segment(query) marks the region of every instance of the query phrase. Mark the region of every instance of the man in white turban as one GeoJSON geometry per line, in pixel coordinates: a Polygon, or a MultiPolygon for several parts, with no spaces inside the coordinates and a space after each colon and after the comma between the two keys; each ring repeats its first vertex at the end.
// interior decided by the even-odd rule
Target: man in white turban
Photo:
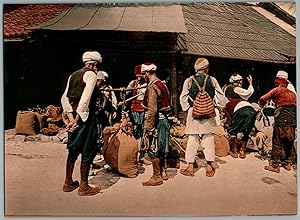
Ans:
{"type": "Polygon", "coordinates": [[[186,176],[194,176],[194,168],[193,166],[198,149],[201,145],[205,158],[207,162],[206,171],[206,176],[210,177],[214,176],[215,172],[215,168],[213,164],[215,160],[215,152],[214,135],[217,131],[217,126],[216,122],[215,117],[204,119],[197,119],[193,118],[192,114],[193,110],[193,102],[195,99],[199,90],[194,80],[198,82],[200,86],[203,86],[205,78],[208,77],[206,86],[205,90],[214,101],[215,105],[219,107],[224,107],[228,100],[225,98],[224,94],[215,78],[211,76],[208,76],[209,64],[208,60],[204,58],[198,58],[195,63],[194,68],[196,73],[185,80],[183,86],[182,91],[180,97],[180,103],[183,111],[187,111],[186,125],[185,132],[188,136],[185,159],[189,167],[180,170],[180,173],[186,176]]]}
{"type": "Polygon", "coordinates": [[[105,104],[104,108],[106,117],[106,119],[104,123],[105,126],[112,126],[115,122],[115,120],[117,116],[117,105],[118,103],[117,98],[114,92],[115,91],[103,90],[104,89],[112,89],[112,85],[111,87],[107,82],[108,78],[109,77],[107,72],[103,71],[100,71],[104,77],[104,79],[102,84],[100,87],[105,96],[105,104]]]}
{"type": "Polygon", "coordinates": [[[145,186],[154,186],[163,184],[163,180],[168,180],[168,176],[166,170],[166,157],[169,151],[170,125],[168,119],[168,115],[171,111],[170,100],[170,96],[169,91],[165,83],[158,79],[156,75],[157,66],[152,63],[146,63],[141,65],[141,73],[145,79],[148,84],[143,101],[142,102],[142,106],[146,109],[143,135],[144,133],[144,142],[147,146],[147,143],[155,143],[152,145],[148,146],[147,154],[151,159],[153,170],[153,175],[149,180],[142,183],[145,186]]]}
{"type": "Polygon", "coordinates": [[[242,76],[236,73],[234,73],[229,79],[230,85],[227,86],[224,91],[226,97],[230,99],[235,98],[242,98],[242,99],[247,101],[253,93],[254,92],[253,83],[252,85],[253,80],[251,75],[248,76],[247,79],[249,83],[249,85],[248,89],[243,89],[242,87],[243,83],[243,79],[242,76]]]}
{"type": "Polygon", "coordinates": [[[66,168],[66,176],[65,183],[63,187],[63,192],[70,192],[79,187],[78,192],[79,196],[87,196],[94,195],[100,192],[100,187],[91,187],[88,183],[88,177],[90,166],[93,162],[94,156],[97,151],[97,135],[96,116],[94,108],[96,102],[91,98],[94,91],[97,80],[97,75],[98,66],[102,61],[101,55],[96,51],[87,51],[82,56],[82,60],[84,63],[84,67],[76,71],[69,76],[66,88],[64,94],[62,95],[61,102],[63,109],[68,115],[70,132],[68,134],[68,144],[67,142],[68,154],[66,168]],[[82,155],[80,168],[81,182],[73,181],[72,176],[75,162],[80,154],[82,155]]]}
{"type": "Polygon", "coordinates": [[[251,104],[247,101],[253,93],[254,89],[252,83],[252,77],[250,74],[247,78],[249,85],[248,89],[242,88],[243,82],[243,78],[239,74],[235,73],[230,77],[229,81],[231,84],[226,87],[224,92],[226,97],[230,100],[227,104],[225,108],[226,118],[225,126],[230,136],[230,146],[231,150],[229,153],[232,157],[236,158],[241,157],[239,158],[243,159],[247,158],[245,152],[250,132],[254,126],[256,112],[251,104]],[[242,143],[238,151],[237,133],[243,133],[242,143]]]}
{"type": "Polygon", "coordinates": [[[276,78],[279,78],[284,79],[288,81],[288,84],[287,89],[288,89],[296,94],[297,94],[295,88],[292,83],[288,80],[288,73],[282,70],[279,70],[276,75],[276,78]]]}

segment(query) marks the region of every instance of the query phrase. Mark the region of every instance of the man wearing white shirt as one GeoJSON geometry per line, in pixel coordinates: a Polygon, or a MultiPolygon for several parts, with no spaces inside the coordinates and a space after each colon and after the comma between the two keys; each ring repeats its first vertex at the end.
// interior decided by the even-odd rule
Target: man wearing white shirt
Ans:
{"type": "Polygon", "coordinates": [[[99,65],[102,61],[101,55],[95,51],[88,51],[83,54],[82,59],[85,65],[82,69],[76,71],[69,77],[65,91],[61,99],[61,102],[63,109],[67,114],[69,121],[69,123],[67,127],[69,130],[67,146],[68,150],[68,154],[66,168],[66,176],[65,183],[63,187],[63,192],[70,192],[79,187],[78,192],[79,196],[85,196],[94,195],[100,192],[100,187],[92,187],[88,185],[88,176],[91,164],[94,158],[95,152],[97,149],[97,132],[95,116],[95,101],[92,97],[97,80],[96,74],[98,69],[97,65],[99,65]],[[80,170],[81,178],[80,185],[77,181],[73,181],[72,177],[74,165],[80,153],[82,156],[80,170]]]}
{"type": "Polygon", "coordinates": [[[232,157],[237,158],[245,159],[246,157],[245,151],[249,137],[251,131],[254,126],[256,113],[252,105],[247,101],[253,93],[254,89],[252,83],[252,77],[250,74],[247,78],[249,85],[248,89],[243,89],[242,86],[243,79],[240,75],[235,73],[230,77],[229,82],[232,83],[225,88],[225,95],[229,100],[225,107],[226,120],[225,125],[227,131],[230,135],[230,146],[231,150],[229,153],[232,157]],[[242,137],[240,149],[238,150],[237,134],[242,132],[242,137]]]}

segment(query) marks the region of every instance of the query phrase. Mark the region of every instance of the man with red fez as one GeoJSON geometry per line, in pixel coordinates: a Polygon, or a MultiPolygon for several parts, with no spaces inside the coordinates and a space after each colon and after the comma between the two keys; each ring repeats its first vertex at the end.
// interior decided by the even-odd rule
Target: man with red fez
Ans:
{"type": "Polygon", "coordinates": [[[141,69],[142,74],[148,84],[144,99],[143,98],[142,105],[145,107],[146,111],[144,126],[144,140],[146,139],[150,143],[147,153],[151,159],[153,170],[153,174],[151,178],[147,181],[143,182],[143,186],[154,186],[163,184],[163,180],[167,180],[168,176],[166,172],[166,155],[169,151],[170,125],[168,119],[168,115],[171,111],[170,102],[170,97],[169,92],[167,87],[161,80],[157,78],[156,74],[157,66],[151,62],[146,64],[142,64],[141,69]]]}
{"type": "Polygon", "coordinates": [[[275,104],[275,110],[274,115],[275,121],[274,125],[272,141],[271,162],[269,166],[265,166],[266,170],[278,173],[280,172],[280,163],[283,168],[290,172],[291,166],[295,161],[296,153],[294,145],[296,124],[296,94],[292,91],[287,88],[288,84],[287,79],[281,78],[275,78],[275,87],[259,99],[259,103],[262,107],[271,99],[275,104]],[[283,148],[285,153],[285,157],[283,160],[281,157],[283,148]]]}
{"type": "Polygon", "coordinates": [[[204,119],[194,119],[192,115],[193,109],[193,102],[197,95],[199,90],[194,80],[194,79],[198,82],[200,86],[203,86],[205,78],[208,77],[207,83],[205,89],[205,90],[209,95],[214,102],[216,106],[223,108],[228,100],[225,98],[224,94],[219,85],[217,81],[214,77],[208,75],[209,67],[209,63],[207,59],[203,58],[198,58],[194,65],[195,73],[184,81],[182,91],[180,97],[180,104],[183,111],[187,111],[186,125],[185,132],[188,136],[185,159],[188,165],[185,169],[181,169],[180,172],[182,175],[193,177],[194,175],[194,166],[193,166],[198,149],[202,147],[205,158],[207,162],[206,171],[206,176],[210,177],[214,176],[215,172],[215,168],[213,164],[215,160],[215,150],[214,135],[217,131],[216,128],[217,126],[215,117],[204,119]]]}
{"type": "Polygon", "coordinates": [[[82,69],[75,71],[68,79],[67,85],[64,94],[62,95],[61,102],[63,109],[67,114],[69,121],[69,126],[73,132],[68,132],[68,143],[67,141],[68,154],[66,168],[66,178],[63,187],[63,192],[70,192],[79,187],[78,192],[79,196],[87,196],[94,195],[100,192],[100,187],[91,187],[88,183],[88,176],[91,164],[98,149],[97,146],[97,135],[98,135],[96,122],[95,105],[96,101],[92,98],[97,80],[97,70],[99,69],[98,65],[102,62],[102,57],[97,51],[88,51],[83,54],[82,59],[85,65],[82,69]],[[82,157],[81,159],[80,172],[81,178],[80,185],[77,181],[73,181],[72,177],[74,165],[80,153],[82,157]]]}
{"type": "Polygon", "coordinates": [[[146,87],[147,85],[144,78],[141,74],[141,65],[136,65],[134,68],[134,74],[136,78],[136,79],[131,81],[127,87],[127,89],[133,89],[135,90],[130,90],[125,94],[127,95],[131,95],[132,97],[136,97],[132,100],[131,107],[131,112],[134,122],[134,136],[137,140],[140,154],[140,161],[148,165],[151,165],[148,161],[144,159],[145,152],[141,149],[141,139],[143,135],[143,126],[145,118],[145,109],[142,105],[142,101],[144,97],[146,91],[146,87]],[[144,87],[145,88],[140,88],[138,87],[144,87]],[[138,88],[140,89],[134,89],[138,88]]]}

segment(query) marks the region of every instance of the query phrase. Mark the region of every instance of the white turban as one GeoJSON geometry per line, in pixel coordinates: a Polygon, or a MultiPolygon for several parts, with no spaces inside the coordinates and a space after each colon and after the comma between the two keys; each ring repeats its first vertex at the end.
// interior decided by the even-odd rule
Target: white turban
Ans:
{"type": "Polygon", "coordinates": [[[156,71],[157,70],[157,66],[154,64],[142,64],[141,69],[141,73],[143,73],[151,71],[156,71]]]}
{"type": "Polygon", "coordinates": [[[278,70],[276,77],[284,79],[286,79],[287,81],[288,77],[288,73],[282,70],[280,70],[279,72],[278,70]]]}
{"type": "Polygon", "coordinates": [[[229,81],[230,83],[234,83],[235,82],[243,79],[241,75],[237,74],[233,74],[230,78],[229,81]]]}
{"type": "Polygon", "coordinates": [[[101,71],[104,77],[107,78],[108,78],[108,73],[104,71],[101,71]]]}
{"type": "Polygon", "coordinates": [[[105,71],[98,71],[97,74],[97,80],[104,80],[105,78],[104,74],[102,73],[105,71]]]}
{"type": "Polygon", "coordinates": [[[84,53],[83,53],[82,57],[82,61],[85,63],[92,63],[97,62],[101,63],[102,62],[102,58],[100,54],[101,53],[99,53],[96,51],[88,51],[84,53]]]}
{"type": "Polygon", "coordinates": [[[205,69],[209,64],[208,60],[204,58],[198,58],[195,63],[194,66],[195,72],[197,72],[197,71],[205,69]]]}

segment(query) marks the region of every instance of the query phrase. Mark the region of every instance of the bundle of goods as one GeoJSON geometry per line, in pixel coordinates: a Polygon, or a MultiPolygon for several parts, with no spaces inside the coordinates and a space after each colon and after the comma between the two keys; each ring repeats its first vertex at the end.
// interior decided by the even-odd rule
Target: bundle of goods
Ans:
{"type": "Polygon", "coordinates": [[[104,134],[104,144],[103,148],[102,153],[107,164],[114,169],[127,177],[132,178],[136,177],[138,174],[138,164],[137,160],[138,156],[138,144],[137,140],[133,137],[133,126],[127,117],[126,119],[122,119],[121,123],[117,123],[113,126],[106,127],[103,132],[104,134]]]}

